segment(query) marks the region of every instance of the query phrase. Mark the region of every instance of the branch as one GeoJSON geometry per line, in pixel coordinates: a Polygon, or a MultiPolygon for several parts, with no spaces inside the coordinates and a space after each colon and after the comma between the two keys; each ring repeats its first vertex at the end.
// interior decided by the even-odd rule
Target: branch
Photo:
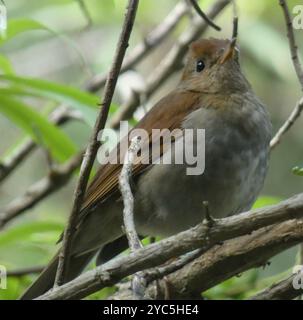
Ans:
{"type": "MultiPolygon", "coordinates": [[[[182,268],[191,262],[196,259],[203,253],[199,248],[195,250],[187,253],[177,259],[172,261],[171,263],[167,263],[161,266],[148,270],[144,271],[146,284],[145,293],[146,296],[146,290],[148,285],[150,285],[153,281],[157,281],[160,279],[164,279],[165,283],[167,283],[166,276],[182,268]]],[[[131,286],[129,282],[122,282],[115,285],[119,288],[116,293],[106,298],[109,300],[133,300],[136,298],[133,293],[133,291],[129,290],[131,286]]],[[[166,297],[169,295],[169,292],[163,296],[166,297]]],[[[158,281],[156,285],[159,285],[158,281]]],[[[151,299],[151,297],[148,298],[151,299]]]]}
{"type": "MultiPolygon", "coordinates": [[[[163,42],[168,35],[174,30],[176,26],[180,21],[183,16],[187,13],[188,9],[186,5],[182,0],[176,5],[162,22],[152,31],[144,38],[142,42],[137,45],[125,59],[121,68],[120,74],[134,67],[137,64],[156,47],[163,42]]],[[[87,86],[91,91],[96,91],[103,87],[106,81],[107,75],[105,72],[104,74],[95,76],[92,80],[88,82],[87,86]]]]}
{"type": "Polygon", "coordinates": [[[10,221],[38,203],[40,201],[51,194],[57,191],[67,183],[70,179],[75,170],[79,167],[82,159],[82,152],[73,157],[67,162],[61,165],[56,167],[45,177],[31,186],[23,195],[15,199],[9,204],[0,211],[0,230],[10,221]]]}
{"type": "MultiPolygon", "coordinates": [[[[303,219],[299,220],[291,220],[255,231],[251,234],[226,241],[222,245],[217,245],[183,268],[167,276],[165,282],[169,284],[169,293],[170,299],[201,299],[201,293],[213,287],[234,276],[236,276],[252,268],[264,266],[269,259],[279,253],[299,243],[303,240],[303,219]]],[[[161,282],[157,285],[154,283],[147,288],[147,294],[153,299],[158,299],[164,296],[166,289],[165,283],[161,282]]],[[[126,295],[125,292],[117,292],[112,298],[117,300],[121,296],[126,299],[132,299],[132,293],[128,291],[126,295]]]]}
{"type": "MultiPolygon", "coordinates": [[[[172,299],[189,298],[199,297],[201,293],[219,284],[233,276],[236,276],[249,269],[262,266],[272,257],[281,252],[299,243],[303,240],[303,220],[291,220],[281,224],[261,229],[249,235],[227,241],[222,245],[216,246],[197,259],[180,270],[167,277],[170,286],[170,295],[172,299]]],[[[155,287],[147,291],[151,297],[159,294],[159,287],[155,292],[155,287]]]]}
{"type": "Polygon", "coordinates": [[[85,0],[77,0],[79,6],[84,16],[87,21],[86,29],[90,27],[92,24],[92,18],[84,1],[85,0]]]}
{"type": "MultiPolygon", "coordinates": [[[[259,209],[226,218],[216,220],[216,223],[210,228],[203,223],[195,227],[163,240],[140,249],[128,256],[119,257],[80,276],[72,281],[41,296],[37,299],[69,299],[82,298],[107,286],[110,286],[118,282],[125,277],[145,269],[152,268],[164,263],[171,258],[182,255],[188,252],[199,248],[204,252],[211,247],[223,241],[244,235],[261,228],[277,223],[292,219],[300,219],[303,215],[303,194],[299,194],[274,206],[259,209]]],[[[300,231],[300,239],[298,242],[302,241],[302,222],[296,221],[294,226],[297,230],[296,237],[300,231]]],[[[283,237],[281,246],[284,245],[283,250],[287,245],[293,245],[295,241],[291,238],[294,242],[287,242],[287,236],[283,237]]],[[[242,245],[239,249],[244,250],[245,246],[242,245]]],[[[242,267],[238,260],[239,268],[242,267]]],[[[265,236],[270,233],[265,232],[265,236]]],[[[275,253],[272,249],[270,253],[275,253]]],[[[232,265],[234,270],[236,265],[232,265]]],[[[222,274],[223,267],[220,271],[222,274]]]]}
{"type": "Polygon", "coordinates": [[[235,41],[237,40],[238,36],[238,11],[236,3],[236,0],[232,0],[233,10],[233,25],[232,40],[235,41]]]}
{"type": "MultiPolygon", "coordinates": [[[[285,0],[279,0],[279,4],[280,4],[283,11],[284,16],[287,30],[287,36],[289,41],[289,45],[291,56],[296,73],[296,74],[301,86],[301,90],[303,91],[303,71],[302,66],[300,60],[298,56],[298,46],[297,46],[294,34],[292,22],[291,18],[287,4],[285,0]]],[[[303,97],[297,104],[291,113],[289,117],[278,131],[271,141],[270,145],[272,149],[278,145],[283,135],[292,127],[295,122],[299,117],[303,109],[303,97]]]]}
{"type": "Polygon", "coordinates": [[[131,189],[129,180],[131,175],[133,163],[135,157],[140,148],[140,141],[139,137],[134,137],[131,142],[129,149],[125,156],[124,160],[124,164],[122,168],[121,173],[119,177],[119,183],[120,189],[122,196],[124,205],[123,214],[125,231],[128,241],[131,252],[133,252],[143,247],[136,231],[134,220],[134,198],[131,189]]]}
{"type": "Polygon", "coordinates": [[[249,298],[249,300],[290,300],[294,299],[303,293],[303,287],[299,289],[295,289],[293,285],[293,281],[295,280],[296,274],[293,274],[287,278],[273,285],[259,293],[249,298]]]}
{"type": "MultiPolygon", "coordinates": [[[[130,146],[124,158],[124,162],[119,179],[119,184],[124,204],[123,215],[125,231],[129,244],[130,252],[134,252],[139,249],[143,247],[141,242],[136,231],[134,219],[134,198],[131,189],[129,180],[131,176],[133,163],[136,156],[140,148],[140,137],[134,137],[131,142],[130,146]]],[[[133,276],[132,283],[132,288],[134,293],[137,298],[142,299],[144,298],[145,286],[145,282],[143,273],[138,273],[133,276]]]]}
{"type": "Polygon", "coordinates": [[[270,142],[270,145],[271,149],[274,149],[281,141],[282,136],[292,127],[295,122],[300,116],[302,112],[303,108],[303,98],[301,98],[301,99],[291,113],[289,117],[277,132],[270,142]]]}
{"type": "Polygon", "coordinates": [[[279,2],[283,11],[287,29],[287,36],[289,40],[289,45],[292,59],[293,63],[299,82],[300,82],[302,91],[303,91],[303,71],[301,63],[298,56],[298,46],[297,46],[294,34],[292,22],[291,18],[287,4],[285,0],[279,0],[279,2]]]}
{"type": "Polygon", "coordinates": [[[221,28],[214,23],[202,10],[198,4],[196,0],[189,0],[191,4],[197,13],[207,24],[215,29],[215,30],[220,31],[221,31],[221,28]]]}
{"type": "Polygon", "coordinates": [[[126,14],[112,66],[107,79],[105,87],[104,96],[101,109],[98,115],[90,141],[85,153],[80,170],[80,176],[75,190],[73,206],[71,212],[68,223],[63,236],[62,249],[60,249],[58,267],[55,282],[55,286],[60,285],[64,282],[65,272],[69,263],[71,243],[77,217],[82,205],[89,177],[97,152],[99,146],[98,137],[100,131],[104,129],[108,115],[110,106],[125,53],[127,49],[134,22],[136,15],[139,0],[129,0],[126,14]]]}

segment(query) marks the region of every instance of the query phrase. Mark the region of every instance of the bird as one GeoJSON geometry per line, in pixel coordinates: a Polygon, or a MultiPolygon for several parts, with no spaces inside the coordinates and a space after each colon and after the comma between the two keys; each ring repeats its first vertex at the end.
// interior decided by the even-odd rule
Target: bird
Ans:
{"type": "MultiPolygon", "coordinates": [[[[202,220],[206,209],[203,203],[207,202],[209,211],[213,218],[221,218],[237,214],[250,209],[261,191],[268,170],[270,143],[272,128],[269,113],[264,105],[256,95],[241,69],[239,59],[239,50],[234,40],[226,39],[207,38],[194,41],[189,46],[187,57],[181,79],[175,88],[154,105],[130,132],[135,129],[144,129],[150,138],[154,129],[178,130],[178,136],[169,143],[156,134],[153,138],[157,140],[141,139],[141,150],[150,150],[155,142],[159,142],[162,147],[157,162],[147,163],[140,160],[134,163],[132,173],[132,190],[134,197],[134,219],[138,234],[142,236],[152,236],[167,237],[194,226],[202,220]],[[188,174],[189,165],[185,163],[173,163],[167,164],[162,162],[174,147],[177,155],[181,146],[177,142],[182,140],[187,129],[197,132],[201,129],[205,130],[203,144],[194,134],[189,142],[193,144],[195,153],[204,159],[203,170],[198,174],[188,174]]],[[[128,246],[123,228],[123,203],[119,189],[119,177],[122,167],[121,163],[114,164],[108,163],[101,166],[87,190],[84,202],[78,218],[71,246],[71,258],[64,282],[70,281],[78,276],[95,256],[98,265],[104,263],[125,250],[128,246]]],[[[58,253],[23,295],[20,299],[34,299],[53,287],[58,261],[58,253]]],[[[125,154],[120,142],[113,151],[125,154]]]]}

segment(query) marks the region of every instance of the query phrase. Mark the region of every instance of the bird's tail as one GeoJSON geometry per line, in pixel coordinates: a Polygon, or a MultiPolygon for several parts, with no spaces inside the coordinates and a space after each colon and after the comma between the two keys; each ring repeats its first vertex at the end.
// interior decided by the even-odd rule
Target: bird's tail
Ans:
{"type": "MultiPolygon", "coordinates": [[[[53,287],[55,279],[58,262],[58,252],[48,265],[34,282],[25,292],[20,298],[22,300],[31,300],[36,298],[42,295],[53,287]]],[[[97,252],[88,252],[88,253],[75,257],[71,257],[68,270],[66,273],[68,276],[66,282],[70,281],[79,275],[83,270],[95,254],[97,252]]]]}

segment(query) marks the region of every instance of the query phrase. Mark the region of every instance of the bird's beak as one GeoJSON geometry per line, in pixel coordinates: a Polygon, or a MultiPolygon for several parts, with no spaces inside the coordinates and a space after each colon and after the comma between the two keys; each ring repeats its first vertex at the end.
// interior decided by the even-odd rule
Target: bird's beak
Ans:
{"type": "Polygon", "coordinates": [[[220,64],[224,64],[225,62],[229,60],[233,57],[236,44],[236,38],[233,38],[225,50],[220,60],[220,64]]]}

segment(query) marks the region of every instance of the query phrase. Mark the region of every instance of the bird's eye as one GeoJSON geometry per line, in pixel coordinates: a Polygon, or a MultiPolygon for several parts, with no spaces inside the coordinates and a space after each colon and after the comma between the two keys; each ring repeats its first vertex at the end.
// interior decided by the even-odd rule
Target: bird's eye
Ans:
{"type": "Polygon", "coordinates": [[[204,62],[202,60],[198,60],[200,61],[197,61],[196,67],[196,71],[198,72],[202,72],[204,70],[205,66],[204,62]]]}

